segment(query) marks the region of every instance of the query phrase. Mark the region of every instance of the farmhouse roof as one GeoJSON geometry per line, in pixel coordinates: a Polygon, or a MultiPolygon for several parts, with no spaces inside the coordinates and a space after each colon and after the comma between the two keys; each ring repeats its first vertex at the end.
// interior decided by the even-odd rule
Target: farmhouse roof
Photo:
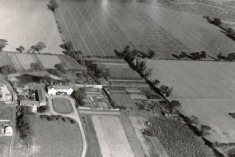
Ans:
{"type": "Polygon", "coordinates": [[[37,94],[39,102],[47,100],[46,99],[45,94],[45,90],[41,88],[39,89],[37,89],[37,94]]]}
{"type": "Polygon", "coordinates": [[[23,100],[20,100],[20,105],[26,105],[33,106],[34,105],[39,106],[39,101],[23,100]]]}
{"type": "Polygon", "coordinates": [[[69,86],[66,86],[60,85],[57,85],[49,87],[52,89],[52,88],[57,89],[69,89],[73,87],[69,86]]]}

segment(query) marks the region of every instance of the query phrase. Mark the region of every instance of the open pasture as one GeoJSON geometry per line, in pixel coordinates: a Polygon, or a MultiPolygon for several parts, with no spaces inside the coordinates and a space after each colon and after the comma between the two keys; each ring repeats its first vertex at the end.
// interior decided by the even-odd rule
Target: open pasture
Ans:
{"type": "Polygon", "coordinates": [[[146,3],[131,2],[123,1],[103,1],[87,0],[83,1],[63,0],[58,0],[60,7],[55,13],[55,16],[62,30],[62,37],[64,37],[66,41],[71,41],[75,45],[75,49],[83,51],[83,55],[104,56],[116,56],[112,49],[116,49],[120,51],[128,44],[132,49],[137,49],[141,51],[146,52],[149,48],[155,51],[158,58],[172,58],[172,53],[179,55],[183,51],[190,52],[205,51],[212,56],[215,56],[219,53],[227,54],[233,52],[235,46],[234,42],[223,34],[220,29],[206,21],[201,15],[197,15],[181,12],[160,7],[146,3]]]}
{"type": "Polygon", "coordinates": [[[126,136],[125,132],[121,123],[118,117],[105,116],[93,115],[92,117],[92,121],[95,129],[96,135],[98,139],[99,144],[101,148],[101,152],[103,156],[108,157],[134,157],[134,155],[131,148],[126,136]]]}
{"type": "Polygon", "coordinates": [[[210,140],[214,142],[216,141],[220,142],[224,142],[231,141],[235,142],[234,129],[232,124],[234,119],[228,115],[231,112],[235,112],[233,106],[234,102],[235,86],[234,77],[235,65],[230,62],[222,62],[184,61],[159,61],[150,60],[146,62],[149,67],[153,68],[153,72],[151,78],[160,80],[160,85],[163,84],[173,88],[173,91],[170,97],[171,99],[175,99],[181,101],[181,112],[185,115],[198,117],[200,124],[208,125],[212,128],[210,140]]]}
{"type": "Polygon", "coordinates": [[[33,156],[36,157],[43,157],[48,156],[52,157],[65,156],[74,157],[81,156],[83,144],[82,143],[82,138],[79,126],[78,127],[77,123],[73,124],[67,121],[68,122],[63,122],[62,120],[56,121],[48,121],[45,119],[42,120],[38,118],[40,117],[35,117],[36,119],[33,128],[35,133],[34,136],[34,140],[32,148],[36,148],[34,149],[33,150],[33,156]]]}
{"type": "Polygon", "coordinates": [[[16,47],[23,46],[27,51],[33,45],[39,42],[43,42],[48,46],[41,52],[47,52],[57,54],[62,54],[62,49],[58,46],[63,43],[58,31],[53,14],[47,7],[49,0],[20,0],[22,1],[14,0],[0,0],[0,21],[1,25],[0,29],[1,39],[6,39],[9,45],[4,48],[5,51],[16,51],[16,47]]]}

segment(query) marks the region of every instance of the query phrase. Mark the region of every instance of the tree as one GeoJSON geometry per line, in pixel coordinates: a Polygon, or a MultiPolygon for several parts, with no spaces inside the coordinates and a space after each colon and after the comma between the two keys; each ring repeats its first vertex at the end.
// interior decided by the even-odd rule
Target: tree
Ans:
{"type": "Polygon", "coordinates": [[[200,59],[205,58],[206,58],[207,54],[206,55],[206,51],[201,51],[200,55],[200,59]]]}
{"type": "Polygon", "coordinates": [[[149,76],[153,75],[152,74],[153,68],[148,68],[146,69],[145,69],[144,73],[144,77],[149,78],[149,76]]]}
{"type": "Polygon", "coordinates": [[[156,79],[156,80],[151,81],[152,85],[154,86],[158,86],[160,83],[160,81],[156,79]]]}
{"type": "Polygon", "coordinates": [[[21,46],[18,48],[15,49],[21,53],[25,50],[23,46],[21,46]]]}
{"type": "Polygon", "coordinates": [[[149,53],[148,57],[151,58],[153,58],[155,56],[155,52],[153,50],[149,49],[149,53]]]}
{"type": "Polygon", "coordinates": [[[42,68],[41,64],[37,63],[31,63],[30,66],[31,69],[34,70],[38,71],[43,70],[43,66],[42,68]]]}
{"type": "Polygon", "coordinates": [[[38,42],[35,46],[35,51],[41,52],[40,51],[45,48],[46,48],[46,44],[42,42],[38,42]]]}
{"type": "Polygon", "coordinates": [[[227,31],[228,35],[233,36],[234,32],[232,28],[229,28],[227,31]]]}
{"type": "Polygon", "coordinates": [[[73,45],[71,41],[67,41],[69,42],[66,42],[63,44],[59,46],[67,51],[71,51],[70,52],[74,51],[73,45]]]}
{"type": "Polygon", "coordinates": [[[171,101],[169,105],[171,109],[173,109],[181,105],[182,104],[178,101],[175,100],[171,101]]]}
{"type": "Polygon", "coordinates": [[[169,88],[169,87],[165,85],[161,85],[160,90],[160,91],[163,95],[164,93],[166,97],[170,96],[171,92],[172,94],[173,87],[169,88]]]}
{"type": "Polygon", "coordinates": [[[0,39],[0,52],[2,52],[2,49],[5,48],[6,45],[8,45],[8,41],[4,39],[0,39]]]}
{"type": "Polygon", "coordinates": [[[47,4],[49,11],[50,9],[53,13],[55,10],[56,9],[57,9],[59,5],[58,4],[56,1],[57,0],[50,0],[49,4],[47,4]]]}
{"type": "Polygon", "coordinates": [[[221,19],[219,18],[214,18],[213,23],[218,26],[222,23],[221,19]]]}
{"type": "Polygon", "coordinates": [[[194,116],[193,114],[190,118],[189,124],[190,123],[196,125],[200,124],[199,123],[199,121],[198,117],[194,116]]]}
{"type": "Polygon", "coordinates": [[[60,72],[65,73],[66,71],[64,64],[66,63],[61,62],[63,63],[58,64],[60,63],[56,64],[55,65],[54,67],[60,71],[60,72]]]}
{"type": "Polygon", "coordinates": [[[201,135],[203,136],[208,135],[211,129],[211,127],[206,125],[201,125],[201,135]]]}
{"type": "Polygon", "coordinates": [[[84,99],[86,95],[85,90],[84,88],[80,88],[76,91],[73,91],[73,93],[71,95],[75,100],[77,104],[76,106],[80,105],[78,106],[84,106],[85,104],[83,100],[84,99]]]}
{"type": "Polygon", "coordinates": [[[1,67],[0,68],[0,73],[5,74],[15,73],[17,71],[10,65],[5,65],[1,67]]]}

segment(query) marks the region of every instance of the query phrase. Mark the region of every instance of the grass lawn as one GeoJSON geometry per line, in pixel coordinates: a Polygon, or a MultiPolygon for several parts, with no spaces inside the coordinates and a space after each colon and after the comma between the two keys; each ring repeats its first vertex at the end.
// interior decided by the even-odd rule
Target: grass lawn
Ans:
{"type": "Polygon", "coordinates": [[[62,113],[70,113],[74,110],[73,109],[72,107],[69,99],[61,98],[53,98],[52,101],[53,109],[55,112],[62,113]]]}
{"type": "Polygon", "coordinates": [[[11,137],[0,137],[0,156],[3,157],[8,157],[9,156],[9,152],[10,146],[11,137]]]}
{"type": "Polygon", "coordinates": [[[0,105],[0,119],[11,120],[12,118],[12,116],[13,108],[9,106],[5,106],[4,104],[4,106],[0,105]]]}
{"type": "Polygon", "coordinates": [[[48,121],[45,119],[41,120],[39,117],[35,117],[35,122],[33,127],[35,135],[34,136],[34,143],[33,145],[34,157],[60,157],[58,156],[65,157],[74,157],[81,156],[83,144],[82,146],[82,138],[79,127],[77,124],[78,123],[72,124],[68,121],[64,122],[61,120],[48,121]]]}

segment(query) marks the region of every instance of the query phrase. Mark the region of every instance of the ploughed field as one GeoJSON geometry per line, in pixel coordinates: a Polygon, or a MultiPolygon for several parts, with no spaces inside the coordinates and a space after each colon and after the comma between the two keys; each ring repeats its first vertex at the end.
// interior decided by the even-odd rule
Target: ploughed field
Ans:
{"type": "Polygon", "coordinates": [[[59,8],[55,13],[56,20],[57,20],[62,32],[62,38],[66,41],[72,41],[76,50],[82,50],[84,55],[101,56],[115,56],[114,49],[121,51],[127,45],[138,50],[146,52],[149,48],[155,51],[158,58],[172,58],[172,53],[179,54],[183,51],[190,52],[201,51],[205,51],[212,56],[216,56],[219,52],[226,54],[233,52],[235,45],[232,40],[225,36],[217,27],[210,24],[200,15],[196,15],[163,8],[148,3],[144,3],[124,1],[104,1],[87,0],[83,1],[79,0],[58,0],[59,8]]]}
{"type": "Polygon", "coordinates": [[[0,29],[1,39],[6,39],[9,45],[4,48],[5,51],[16,51],[16,47],[23,46],[27,51],[33,45],[39,42],[43,42],[48,46],[41,52],[47,52],[57,54],[62,54],[62,49],[58,46],[63,43],[59,33],[55,21],[53,14],[50,10],[47,9],[47,5],[50,0],[19,0],[21,1],[15,0],[0,0],[0,21],[1,25],[0,29]]]}

